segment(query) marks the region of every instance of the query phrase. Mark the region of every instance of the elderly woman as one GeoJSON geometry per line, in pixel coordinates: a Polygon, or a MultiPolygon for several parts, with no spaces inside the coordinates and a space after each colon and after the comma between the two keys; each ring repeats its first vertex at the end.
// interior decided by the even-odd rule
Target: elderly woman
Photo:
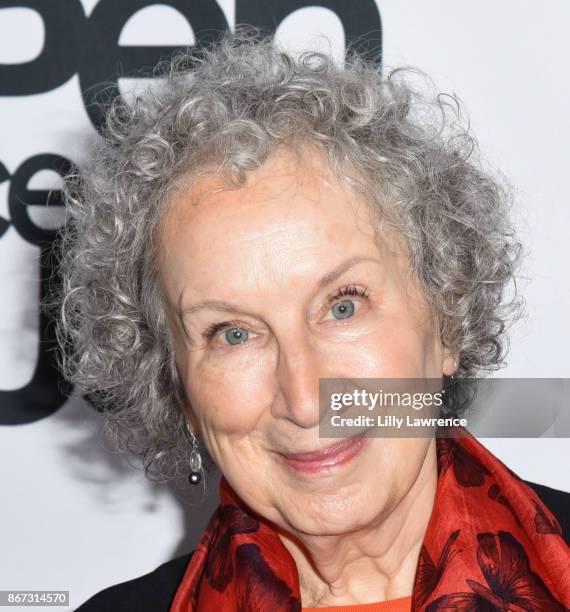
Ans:
{"type": "MultiPolygon", "coordinates": [[[[474,140],[461,125],[454,98],[420,95],[403,69],[385,74],[353,55],[342,68],[318,51],[293,57],[259,36],[230,35],[199,54],[177,57],[157,87],[128,104],[117,99],[109,112],[105,137],[86,168],[67,182],[69,220],[63,243],[64,296],[60,326],[67,375],[91,397],[122,447],[142,456],[148,474],[166,475],[168,466],[183,467],[195,485],[214,464],[221,472],[220,503],[193,553],[163,565],[147,576],[106,590],[90,599],[80,610],[263,611],[340,610],[567,610],[570,605],[570,554],[561,523],[568,529],[569,494],[523,482],[473,437],[456,427],[455,435],[320,438],[319,381],[323,379],[449,379],[453,376],[472,377],[504,364],[505,330],[520,310],[520,300],[504,301],[505,286],[512,280],[521,251],[509,222],[506,192],[477,163],[474,140]]],[[[448,399],[444,412],[457,415],[460,406],[448,399]]]]}

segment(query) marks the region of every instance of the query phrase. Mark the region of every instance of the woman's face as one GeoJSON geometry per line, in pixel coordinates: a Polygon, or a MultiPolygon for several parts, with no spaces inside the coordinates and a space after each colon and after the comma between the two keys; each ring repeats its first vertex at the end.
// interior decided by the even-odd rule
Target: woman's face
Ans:
{"type": "Polygon", "coordinates": [[[283,454],[304,453],[330,446],[341,439],[319,438],[319,378],[435,378],[452,372],[454,358],[444,350],[430,320],[430,313],[416,286],[405,285],[404,274],[408,261],[388,234],[382,235],[393,254],[376,241],[367,206],[329,172],[321,157],[305,155],[301,162],[283,150],[250,175],[245,186],[224,191],[218,179],[203,179],[173,199],[159,226],[161,282],[175,344],[177,367],[186,393],[189,422],[234,490],[255,511],[285,529],[308,534],[342,533],[363,526],[386,513],[404,497],[418,477],[431,440],[419,438],[369,438],[352,459],[314,471],[284,459],[283,454]]]}

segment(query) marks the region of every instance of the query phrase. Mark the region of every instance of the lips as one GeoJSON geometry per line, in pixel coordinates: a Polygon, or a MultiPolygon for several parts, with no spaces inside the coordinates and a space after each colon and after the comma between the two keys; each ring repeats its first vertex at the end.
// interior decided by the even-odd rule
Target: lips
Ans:
{"type": "Polygon", "coordinates": [[[314,451],[304,453],[290,454],[278,453],[285,463],[296,471],[308,474],[314,474],[332,470],[344,465],[358,455],[366,443],[367,439],[361,436],[357,436],[339,442],[325,448],[314,451]]]}

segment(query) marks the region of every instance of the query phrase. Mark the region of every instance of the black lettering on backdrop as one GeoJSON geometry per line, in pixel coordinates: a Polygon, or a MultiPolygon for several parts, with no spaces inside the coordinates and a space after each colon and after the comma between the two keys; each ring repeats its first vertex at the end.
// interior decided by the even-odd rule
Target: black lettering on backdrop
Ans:
{"type": "MultiPolygon", "coordinates": [[[[107,101],[119,94],[117,82],[120,77],[140,76],[142,69],[148,71],[162,59],[166,59],[176,52],[186,48],[174,46],[119,46],[118,42],[122,29],[130,17],[143,8],[158,3],[152,0],[134,0],[117,2],[116,0],[100,0],[90,16],[87,39],[83,42],[91,52],[84,55],[80,71],[80,79],[83,98],[86,109],[94,126],[99,129],[103,118],[101,106],[103,91],[107,101]]],[[[193,30],[197,45],[200,46],[219,37],[229,26],[223,12],[215,0],[203,0],[196,2],[185,0],[166,0],[161,3],[177,10],[187,19],[193,30]]]]}
{"type": "MultiPolygon", "coordinates": [[[[5,166],[0,162],[0,184],[9,179],[10,176],[5,166]]],[[[0,239],[8,228],[10,224],[10,222],[0,216],[0,239]]]]}
{"type": "MultiPolygon", "coordinates": [[[[88,51],[84,46],[85,15],[80,0],[0,0],[0,9],[15,7],[32,9],[38,13],[43,20],[45,33],[44,46],[39,56],[31,61],[20,64],[0,64],[0,95],[8,95],[12,96],[42,93],[55,88],[67,81],[77,70],[79,56],[88,51]]],[[[25,37],[25,31],[20,34],[25,37]]]]}
{"type": "Polygon", "coordinates": [[[335,13],[341,22],[344,30],[346,48],[356,43],[358,48],[370,58],[380,64],[382,48],[382,30],[380,13],[375,0],[361,0],[357,3],[344,0],[236,0],[236,23],[246,23],[251,24],[266,32],[274,33],[282,21],[290,14],[300,9],[313,6],[326,8],[335,13]]]}
{"type": "MultiPolygon", "coordinates": [[[[180,12],[192,27],[198,47],[218,38],[229,26],[222,10],[215,0],[202,0],[198,3],[187,0],[166,0],[159,2],[152,0],[99,0],[89,17],[86,17],[80,0],[0,0],[0,8],[23,7],[35,10],[43,19],[45,31],[45,44],[38,58],[21,64],[0,64],[0,95],[27,95],[46,92],[64,83],[75,73],[79,73],[84,104],[94,126],[100,130],[103,114],[101,106],[119,93],[117,81],[122,77],[144,76],[160,60],[183,48],[176,46],[120,46],[118,42],[122,29],[131,16],[143,8],[157,4],[165,4],[180,12]]],[[[360,0],[356,10],[354,4],[345,0],[236,0],[236,23],[252,25],[271,35],[288,15],[302,8],[317,6],[329,9],[338,16],[343,26],[347,46],[357,43],[359,48],[379,63],[381,58],[382,38],[381,18],[375,0],[360,0]]]]}
{"type": "MultiPolygon", "coordinates": [[[[39,337],[36,364],[33,376],[28,384],[16,390],[0,390],[0,425],[18,425],[33,422],[51,415],[61,407],[73,388],[63,378],[57,367],[56,358],[57,344],[54,325],[47,313],[42,309],[39,313],[39,337]]],[[[9,190],[9,208],[12,225],[24,240],[40,247],[39,263],[40,267],[39,302],[43,303],[47,296],[50,285],[57,282],[57,268],[52,246],[56,231],[43,229],[32,222],[27,210],[27,206],[47,205],[60,207],[63,203],[60,190],[51,191],[48,198],[48,192],[44,190],[30,190],[28,184],[35,174],[42,170],[54,170],[62,176],[70,171],[70,163],[65,158],[51,154],[40,154],[27,160],[17,169],[12,178],[9,190]]]]}
{"type": "Polygon", "coordinates": [[[45,170],[54,170],[62,177],[71,171],[71,164],[67,159],[57,155],[47,153],[37,155],[24,161],[17,169],[12,178],[8,197],[10,218],[13,225],[21,237],[29,243],[42,247],[50,246],[56,235],[56,231],[44,229],[33,222],[28,213],[28,206],[63,206],[61,190],[31,190],[27,188],[32,177],[40,171],[45,170]]]}

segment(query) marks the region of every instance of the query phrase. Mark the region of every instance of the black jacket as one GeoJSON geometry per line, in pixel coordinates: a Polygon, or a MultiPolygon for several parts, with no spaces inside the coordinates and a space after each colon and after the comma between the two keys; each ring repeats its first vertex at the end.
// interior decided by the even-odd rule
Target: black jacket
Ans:
{"type": "MultiPolygon", "coordinates": [[[[180,557],[176,558],[161,565],[153,571],[140,577],[107,588],[96,594],[75,611],[78,612],[168,612],[172,601],[191,557],[192,552],[180,557]]],[[[543,502],[557,518],[562,528],[565,541],[570,547],[570,493],[558,490],[542,485],[526,481],[535,490],[543,502]]]]}

